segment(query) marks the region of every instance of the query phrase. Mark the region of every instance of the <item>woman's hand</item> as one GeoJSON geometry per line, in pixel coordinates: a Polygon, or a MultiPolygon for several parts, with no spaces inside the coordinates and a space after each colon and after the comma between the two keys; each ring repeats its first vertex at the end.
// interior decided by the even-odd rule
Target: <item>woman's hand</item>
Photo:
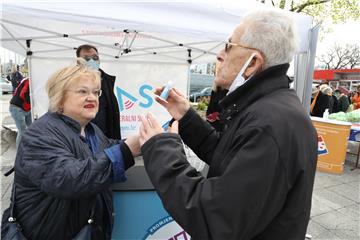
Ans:
{"type": "Polygon", "coordinates": [[[141,151],[140,147],[139,138],[140,137],[139,134],[136,134],[128,136],[124,142],[126,143],[130,150],[133,156],[133,157],[137,157],[137,156],[141,155],[141,151]]]}

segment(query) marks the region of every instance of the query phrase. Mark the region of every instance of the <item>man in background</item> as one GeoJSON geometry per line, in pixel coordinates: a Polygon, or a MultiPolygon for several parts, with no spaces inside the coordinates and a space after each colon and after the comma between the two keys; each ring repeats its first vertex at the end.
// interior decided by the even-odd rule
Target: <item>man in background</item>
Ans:
{"type": "Polygon", "coordinates": [[[100,67],[100,60],[97,48],[91,45],[86,44],[78,47],[76,51],[76,56],[79,57],[84,58],[87,62],[88,67],[99,71],[101,75],[101,86],[102,94],[99,99],[99,110],[96,116],[92,121],[94,123],[101,129],[108,138],[117,139],[121,139],[119,109],[117,99],[114,93],[114,86],[116,77],[109,75],[103,71],[100,67]]]}
{"type": "Polygon", "coordinates": [[[17,87],[20,83],[22,81],[23,77],[19,70],[19,66],[17,64],[16,66],[14,65],[12,69],[12,72],[10,78],[11,84],[12,82],[13,92],[14,92],[17,87]]]}
{"type": "Polygon", "coordinates": [[[335,112],[347,112],[348,109],[350,104],[348,98],[345,94],[341,93],[342,92],[338,89],[337,88],[334,92],[334,96],[337,98],[338,102],[337,107],[337,111],[335,112]]]}

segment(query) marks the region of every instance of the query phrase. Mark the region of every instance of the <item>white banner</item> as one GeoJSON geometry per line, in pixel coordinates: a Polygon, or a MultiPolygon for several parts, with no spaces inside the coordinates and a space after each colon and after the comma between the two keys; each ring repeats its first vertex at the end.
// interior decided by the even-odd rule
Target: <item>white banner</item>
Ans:
{"type": "Polygon", "coordinates": [[[138,132],[140,121],[139,116],[151,111],[160,121],[163,124],[172,118],[163,107],[155,101],[153,97],[155,88],[165,85],[170,80],[174,83],[174,87],[180,90],[185,96],[186,94],[188,75],[188,69],[187,65],[176,65],[156,64],[144,63],[130,64],[126,63],[116,64],[116,66],[107,68],[109,63],[103,64],[104,70],[109,69],[109,73],[116,75],[116,85],[114,90],[117,98],[120,111],[120,121],[122,137],[125,137],[132,133],[138,132]]]}
{"type": "MultiPolygon", "coordinates": [[[[108,62],[101,63],[101,68],[110,75],[116,75],[116,80],[114,90],[115,96],[117,97],[120,113],[120,123],[122,136],[123,138],[133,133],[137,133],[140,123],[139,116],[145,114],[150,111],[159,119],[162,124],[171,119],[171,117],[164,108],[155,101],[153,97],[155,88],[164,85],[170,80],[174,83],[174,87],[178,89],[186,96],[188,76],[188,65],[164,64],[140,63],[108,62]]],[[[47,112],[48,106],[48,98],[45,89],[45,85],[50,75],[60,68],[71,65],[73,61],[66,59],[37,59],[35,58],[31,60],[31,92],[33,117],[37,118],[47,112]]]]}

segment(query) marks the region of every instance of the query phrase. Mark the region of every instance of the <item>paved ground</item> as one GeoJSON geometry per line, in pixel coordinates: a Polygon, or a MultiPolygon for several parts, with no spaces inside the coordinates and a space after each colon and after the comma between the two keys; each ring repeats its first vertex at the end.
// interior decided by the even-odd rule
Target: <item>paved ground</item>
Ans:
{"type": "MultiPolygon", "coordinates": [[[[360,169],[352,170],[355,160],[355,156],[348,154],[346,160],[344,173],[340,175],[336,175],[319,172],[316,173],[316,177],[313,196],[311,218],[308,229],[308,232],[314,240],[356,240],[360,239],[360,190],[360,169]]],[[[9,202],[12,180],[12,176],[4,178],[3,173],[10,169],[13,163],[16,154],[15,139],[15,133],[8,130],[1,129],[1,154],[0,158],[1,164],[1,213],[9,206],[9,202]]],[[[12,120],[7,110],[6,103],[8,96],[0,96],[1,100],[1,118],[4,123],[11,123],[12,120]]],[[[350,151],[355,151],[357,146],[349,145],[350,151]]]]}
{"type": "Polygon", "coordinates": [[[319,172],[316,173],[316,178],[315,182],[312,202],[311,219],[308,228],[308,233],[312,235],[314,239],[319,239],[326,240],[334,239],[345,240],[360,239],[360,235],[359,231],[360,227],[360,223],[359,219],[360,213],[360,199],[359,195],[360,177],[360,169],[351,170],[354,165],[354,156],[348,154],[344,172],[342,175],[336,175],[319,172]]]}

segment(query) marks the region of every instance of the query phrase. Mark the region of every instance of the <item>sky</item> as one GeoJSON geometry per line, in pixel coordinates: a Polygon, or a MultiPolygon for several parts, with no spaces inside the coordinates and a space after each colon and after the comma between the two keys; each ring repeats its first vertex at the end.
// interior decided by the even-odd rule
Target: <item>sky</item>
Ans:
{"type": "Polygon", "coordinates": [[[332,33],[328,33],[325,38],[321,41],[318,41],[317,48],[317,55],[319,55],[319,53],[326,52],[326,50],[330,48],[336,42],[341,43],[339,44],[354,43],[360,44],[360,20],[357,21],[350,21],[344,24],[340,24],[334,25],[333,26],[332,25],[333,31],[332,33]]]}

